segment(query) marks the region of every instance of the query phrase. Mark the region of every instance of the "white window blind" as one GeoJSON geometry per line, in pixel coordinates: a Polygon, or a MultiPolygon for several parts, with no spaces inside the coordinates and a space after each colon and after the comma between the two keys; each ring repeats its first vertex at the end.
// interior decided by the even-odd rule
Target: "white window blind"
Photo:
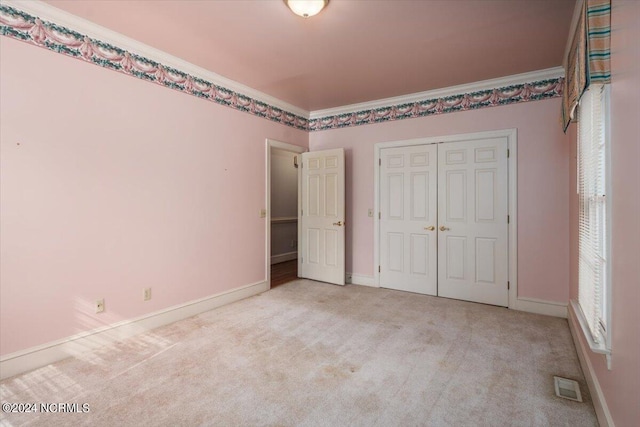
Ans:
{"type": "Polygon", "coordinates": [[[608,258],[607,237],[606,167],[607,163],[606,118],[606,93],[604,85],[592,85],[581,97],[578,112],[578,181],[577,186],[579,198],[579,291],[578,302],[594,343],[599,346],[607,347],[606,307],[608,258]]]}

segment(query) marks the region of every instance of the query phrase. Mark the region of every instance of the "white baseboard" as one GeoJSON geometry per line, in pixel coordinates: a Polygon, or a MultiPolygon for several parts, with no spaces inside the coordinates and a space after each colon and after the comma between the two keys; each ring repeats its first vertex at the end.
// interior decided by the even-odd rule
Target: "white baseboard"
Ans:
{"type": "Polygon", "coordinates": [[[594,406],[600,427],[615,427],[603,393],[589,357],[590,349],[585,345],[584,341],[580,339],[581,329],[577,322],[576,316],[572,309],[573,308],[569,308],[568,324],[575,346],[582,370],[584,374],[592,398],[592,402],[594,406]]]}
{"type": "Polygon", "coordinates": [[[370,276],[356,274],[350,273],[346,273],[346,284],[352,284],[365,286],[376,287],[374,277],[370,276]]]}
{"type": "Polygon", "coordinates": [[[225,292],[171,307],[136,318],[123,321],[77,334],[69,337],[6,355],[0,358],[0,380],[34,369],[42,367],[71,356],[77,355],[85,351],[133,336],[146,331],[214,309],[219,307],[269,290],[267,282],[262,281],[225,292]]]}
{"type": "MultiPolygon", "coordinates": [[[[567,318],[567,304],[542,300],[531,298],[517,298],[515,307],[509,307],[512,309],[556,317],[567,318]]],[[[371,276],[362,275],[350,273],[346,273],[346,284],[351,284],[374,287],[380,287],[375,284],[375,278],[371,276]]]]}
{"type": "Polygon", "coordinates": [[[270,263],[271,265],[283,262],[297,259],[298,255],[297,251],[292,251],[294,252],[290,252],[271,256],[270,263]]]}
{"type": "Polygon", "coordinates": [[[542,300],[531,298],[518,297],[515,302],[515,305],[508,307],[511,309],[528,312],[556,317],[567,318],[567,303],[562,303],[542,300]]]}

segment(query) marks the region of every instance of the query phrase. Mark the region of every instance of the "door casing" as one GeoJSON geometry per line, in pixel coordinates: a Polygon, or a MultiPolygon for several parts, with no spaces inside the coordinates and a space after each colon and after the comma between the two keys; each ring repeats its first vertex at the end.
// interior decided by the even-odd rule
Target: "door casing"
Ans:
{"type": "Polygon", "coordinates": [[[508,292],[509,308],[515,308],[517,304],[517,129],[507,129],[494,131],[452,135],[437,137],[429,137],[396,141],[376,143],[374,147],[374,269],[374,280],[375,286],[380,287],[380,275],[379,271],[380,261],[380,222],[378,213],[380,212],[380,168],[381,150],[385,148],[454,142],[472,141],[480,139],[506,137],[509,156],[507,160],[508,176],[508,213],[509,217],[508,230],[508,275],[509,287],[508,292]]]}

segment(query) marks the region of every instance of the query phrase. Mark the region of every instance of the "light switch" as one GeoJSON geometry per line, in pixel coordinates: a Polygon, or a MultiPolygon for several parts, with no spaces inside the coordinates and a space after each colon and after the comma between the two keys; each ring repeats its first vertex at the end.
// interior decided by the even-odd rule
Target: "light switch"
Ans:
{"type": "Polygon", "coordinates": [[[374,209],[370,208],[368,210],[368,217],[373,217],[373,210],[374,209]]]}
{"type": "Polygon", "coordinates": [[[266,216],[266,209],[261,209],[259,214],[260,218],[265,218],[266,216]]]}

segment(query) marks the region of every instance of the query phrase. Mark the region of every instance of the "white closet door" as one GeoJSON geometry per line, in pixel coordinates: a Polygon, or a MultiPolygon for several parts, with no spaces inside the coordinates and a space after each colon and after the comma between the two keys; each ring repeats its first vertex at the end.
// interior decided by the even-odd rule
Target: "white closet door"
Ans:
{"type": "Polygon", "coordinates": [[[438,214],[439,223],[438,238],[438,296],[447,297],[502,306],[508,306],[508,281],[507,168],[507,138],[493,138],[473,141],[443,143],[438,146],[439,165],[438,214]]]}
{"type": "Polygon", "coordinates": [[[302,153],[302,211],[299,219],[301,223],[301,252],[300,277],[342,285],[345,285],[345,172],[344,149],[330,150],[302,153]]]}
{"type": "Polygon", "coordinates": [[[404,147],[381,149],[380,182],[380,286],[382,287],[432,295],[437,293],[437,157],[437,146],[434,144],[404,147]]]}

